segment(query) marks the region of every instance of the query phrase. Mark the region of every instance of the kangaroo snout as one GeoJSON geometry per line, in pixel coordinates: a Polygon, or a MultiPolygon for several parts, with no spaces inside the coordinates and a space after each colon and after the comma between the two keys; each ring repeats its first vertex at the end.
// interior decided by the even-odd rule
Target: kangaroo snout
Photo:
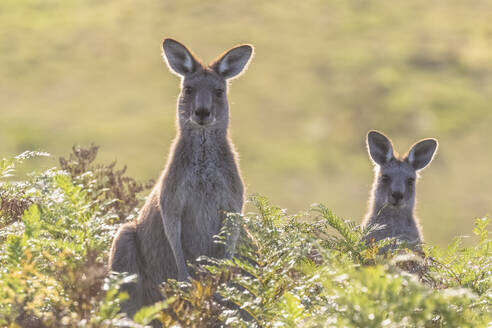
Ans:
{"type": "Polygon", "coordinates": [[[209,119],[211,115],[211,111],[207,108],[203,107],[199,107],[201,108],[197,108],[194,112],[194,116],[197,118],[196,122],[201,125],[205,125],[205,124],[209,123],[209,119]]]}
{"type": "Polygon", "coordinates": [[[209,116],[210,116],[210,110],[209,110],[206,108],[197,108],[199,109],[195,110],[195,115],[199,117],[199,118],[203,120],[205,118],[209,116]]]}
{"type": "Polygon", "coordinates": [[[391,199],[393,204],[398,204],[403,198],[403,193],[399,191],[393,191],[391,195],[391,199]]]}

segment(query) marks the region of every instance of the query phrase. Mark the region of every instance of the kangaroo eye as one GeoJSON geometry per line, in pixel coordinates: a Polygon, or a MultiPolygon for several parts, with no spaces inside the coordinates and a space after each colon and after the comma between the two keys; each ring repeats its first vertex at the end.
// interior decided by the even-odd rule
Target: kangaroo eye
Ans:
{"type": "Polygon", "coordinates": [[[382,175],[381,180],[383,183],[387,183],[391,181],[391,178],[387,175],[382,175]]]}
{"type": "Polygon", "coordinates": [[[193,93],[193,88],[188,86],[186,87],[184,87],[184,93],[187,95],[189,95],[193,93]]]}
{"type": "Polygon", "coordinates": [[[408,186],[409,185],[413,185],[415,181],[415,179],[413,178],[408,178],[407,181],[408,186]]]}
{"type": "Polygon", "coordinates": [[[224,92],[224,90],[222,89],[216,89],[215,92],[216,97],[220,97],[219,98],[223,96],[224,92]]]}

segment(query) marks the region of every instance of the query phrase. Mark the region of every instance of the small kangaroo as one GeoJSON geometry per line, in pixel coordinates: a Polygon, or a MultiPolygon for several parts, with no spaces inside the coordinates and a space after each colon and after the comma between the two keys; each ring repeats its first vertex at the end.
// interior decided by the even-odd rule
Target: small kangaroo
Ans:
{"type": "Polygon", "coordinates": [[[162,298],[158,290],[158,284],[170,278],[185,282],[190,276],[186,263],[195,261],[201,255],[218,258],[231,257],[239,231],[229,241],[228,247],[214,242],[214,236],[219,233],[227,212],[241,213],[243,208],[244,191],[242,179],[239,171],[238,158],[228,134],[229,110],[227,95],[228,80],[239,76],[248,65],[253,54],[253,46],[241,45],[230,49],[209,65],[204,65],[182,44],[172,39],[164,39],[163,44],[163,56],[170,70],[181,78],[181,91],[178,102],[177,119],[178,133],[171,147],[169,159],[158,181],[142,209],[136,222],[125,224],[119,230],[113,242],[109,264],[112,271],[137,274],[137,282],[124,286],[130,297],[122,306],[122,310],[132,317],[141,306],[152,304],[162,298]]]}
{"type": "Polygon", "coordinates": [[[365,229],[377,224],[381,226],[370,232],[366,237],[367,243],[373,239],[377,241],[387,238],[395,238],[417,248],[418,249],[423,241],[422,229],[418,219],[415,214],[416,186],[417,172],[425,167],[431,162],[438,147],[437,139],[425,139],[415,143],[403,157],[394,152],[392,142],[384,135],[376,131],[370,131],[367,136],[367,145],[369,154],[375,166],[375,177],[369,201],[368,211],[362,225],[365,229]]]}

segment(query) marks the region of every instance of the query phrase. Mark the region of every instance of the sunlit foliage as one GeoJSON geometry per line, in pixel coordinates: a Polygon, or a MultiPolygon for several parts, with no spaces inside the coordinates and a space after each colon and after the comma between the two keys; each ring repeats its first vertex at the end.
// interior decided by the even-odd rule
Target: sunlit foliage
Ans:
{"type": "MultiPolygon", "coordinates": [[[[54,168],[27,176],[16,176],[15,167],[31,156],[48,155],[41,153],[25,153],[15,158],[0,161],[1,192],[0,209],[0,326],[14,327],[111,327],[120,325],[142,327],[157,319],[165,326],[198,327],[224,326],[235,327],[485,327],[492,319],[491,242],[488,218],[477,219],[473,231],[477,238],[476,245],[465,247],[457,239],[444,248],[427,245],[423,254],[415,254],[410,250],[400,249],[391,254],[381,254],[377,251],[390,240],[366,246],[362,240],[366,232],[350,221],[340,218],[323,205],[313,205],[309,211],[295,215],[288,215],[285,210],[271,205],[265,197],[254,196],[250,199],[254,211],[243,216],[231,215],[227,219],[242,225],[242,234],[235,258],[229,260],[201,259],[194,269],[196,278],[188,282],[168,281],[161,290],[166,299],[137,313],[134,318],[127,318],[119,312],[119,303],[128,296],[117,291],[120,284],[136,277],[107,272],[108,249],[118,225],[133,217],[134,208],[125,219],[117,216],[118,209],[107,205],[119,200],[104,198],[111,193],[94,193],[95,181],[77,176],[92,176],[93,172],[80,172],[72,176],[68,172],[54,168]]],[[[227,240],[227,227],[217,237],[217,243],[227,240]]],[[[139,199],[138,195],[124,194],[128,197],[139,199]]]]}

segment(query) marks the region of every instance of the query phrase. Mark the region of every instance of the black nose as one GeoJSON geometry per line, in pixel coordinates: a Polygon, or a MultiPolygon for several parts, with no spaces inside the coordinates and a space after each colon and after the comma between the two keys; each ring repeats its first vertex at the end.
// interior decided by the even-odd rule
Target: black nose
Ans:
{"type": "Polygon", "coordinates": [[[205,118],[210,116],[210,110],[209,110],[206,108],[197,108],[199,109],[195,110],[195,115],[199,117],[202,120],[206,119],[205,118]]]}
{"type": "Polygon", "coordinates": [[[403,198],[403,194],[401,192],[395,191],[397,192],[392,192],[392,196],[393,200],[397,202],[402,200],[403,198]]]}

